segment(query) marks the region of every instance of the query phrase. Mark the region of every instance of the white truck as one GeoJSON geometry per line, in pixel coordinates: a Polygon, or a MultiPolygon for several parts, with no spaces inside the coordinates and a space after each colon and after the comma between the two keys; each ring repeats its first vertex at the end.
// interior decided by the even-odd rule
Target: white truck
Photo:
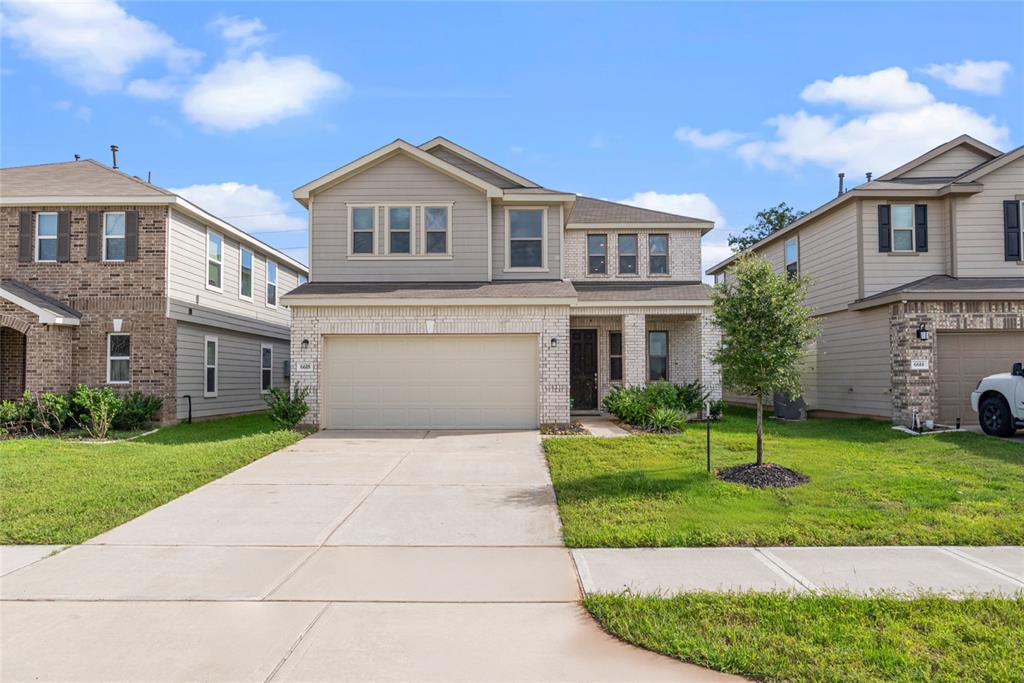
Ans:
{"type": "Polygon", "coordinates": [[[1024,363],[1018,362],[1013,364],[1011,372],[991,375],[980,380],[976,388],[971,395],[971,406],[978,414],[981,428],[986,434],[1002,437],[1012,436],[1017,429],[1024,429],[1024,363]]]}

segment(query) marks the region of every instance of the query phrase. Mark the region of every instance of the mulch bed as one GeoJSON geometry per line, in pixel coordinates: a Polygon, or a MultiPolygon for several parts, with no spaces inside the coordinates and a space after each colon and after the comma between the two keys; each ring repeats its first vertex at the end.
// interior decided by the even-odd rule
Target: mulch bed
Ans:
{"type": "Polygon", "coordinates": [[[573,421],[568,424],[550,424],[542,425],[541,430],[541,435],[556,435],[560,436],[571,435],[582,435],[587,436],[591,433],[578,421],[573,421]]]}
{"type": "Polygon", "coordinates": [[[718,479],[757,488],[783,488],[796,486],[809,482],[809,477],[787,468],[771,463],[767,463],[760,465],[749,463],[728,468],[716,470],[716,475],[718,479]]]}

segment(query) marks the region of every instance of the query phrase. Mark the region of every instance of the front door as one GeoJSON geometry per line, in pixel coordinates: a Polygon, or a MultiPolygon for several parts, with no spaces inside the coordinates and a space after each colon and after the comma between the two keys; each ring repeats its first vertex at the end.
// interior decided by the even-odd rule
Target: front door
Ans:
{"type": "Polygon", "coordinates": [[[575,329],[570,331],[570,394],[572,401],[572,408],[576,410],[595,410],[598,406],[597,336],[596,330],[581,330],[575,329]]]}

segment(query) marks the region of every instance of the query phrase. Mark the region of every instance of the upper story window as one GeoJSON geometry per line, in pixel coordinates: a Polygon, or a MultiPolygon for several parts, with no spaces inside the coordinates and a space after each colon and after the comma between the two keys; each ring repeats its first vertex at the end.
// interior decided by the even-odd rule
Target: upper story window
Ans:
{"type": "Polygon", "coordinates": [[[450,224],[450,211],[448,206],[424,206],[423,211],[423,216],[425,239],[425,254],[441,255],[449,253],[449,241],[448,236],[450,224]]]}
{"type": "Polygon", "coordinates": [[[217,291],[222,291],[222,270],[223,248],[223,239],[218,233],[207,231],[207,288],[217,291]]]}
{"type": "Polygon", "coordinates": [[[638,259],[638,238],[636,234],[618,235],[618,273],[621,275],[636,275],[638,271],[637,263],[638,259]]]}
{"type": "Polygon", "coordinates": [[[56,262],[58,249],[58,214],[54,212],[42,212],[36,214],[36,261],[45,262],[56,262]]]}
{"type": "Polygon", "coordinates": [[[374,238],[376,230],[376,207],[368,207],[352,207],[350,216],[351,234],[351,254],[374,254],[374,238]]]}
{"type": "Polygon", "coordinates": [[[253,297],[253,251],[242,247],[240,251],[239,290],[239,297],[246,300],[251,301],[253,297]]]}
{"type": "Polygon", "coordinates": [[[668,245],[669,239],[667,234],[652,234],[648,236],[649,256],[649,271],[651,275],[669,274],[668,263],[668,245]]]}
{"type": "Polygon", "coordinates": [[[297,284],[300,285],[304,284],[308,282],[308,279],[306,275],[302,274],[298,274],[297,277],[297,284]]]}
{"type": "Polygon", "coordinates": [[[268,258],[266,262],[267,266],[266,299],[266,305],[269,307],[276,307],[277,303],[278,269],[277,264],[268,258]]]}
{"type": "Polygon", "coordinates": [[[605,274],[607,271],[607,235],[601,234],[587,235],[587,262],[588,274],[605,274]]]}
{"type": "Polygon", "coordinates": [[[388,233],[389,237],[388,248],[388,253],[395,254],[411,254],[412,215],[413,211],[411,206],[402,207],[388,207],[388,233]]]}
{"type": "Polygon", "coordinates": [[[544,270],[546,263],[545,252],[546,242],[544,226],[546,222],[546,208],[506,208],[506,229],[508,240],[506,267],[510,269],[523,269],[544,270]]]}
{"type": "Polygon", "coordinates": [[[784,249],[785,269],[788,277],[792,279],[797,277],[799,273],[799,252],[798,237],[793,237],[786,240],[784,249]]]}
{"type": "Polygon", "coordinates": [[[107,383],[114,384],[127,384],[130,380],[130,335],[117,333],[108,335],[107,356],[107,383]]]}
{"type": "Polygon", "coordinates": [[[103,261],[125,261],[125,236],[126,214],[122,212],[109,212],[104,214],[103,249],[103,261]]]}
{"type": "Polygon", "coordinates": [[[914,205],[892,205],[891,210],[892,242],[892,251],[897,252],[915,252],[915,236],[914,205]]]}

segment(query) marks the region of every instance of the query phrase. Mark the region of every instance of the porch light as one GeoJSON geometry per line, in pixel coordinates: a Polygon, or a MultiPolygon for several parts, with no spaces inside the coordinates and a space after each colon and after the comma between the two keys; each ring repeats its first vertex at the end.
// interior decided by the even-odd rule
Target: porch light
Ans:
{"type": "Polygon", "coordinates": [[[303,339],[301,342],[301,346],[303,350],[309,349],[308,348],[310,343],[308,339],[303,339]]]}
{"type": "Polygon", "coordinates": [[[558,338],[554,337],[550,339],[550,346],[553,348],[557,346],[558,344],[558,338]]]}
{"type": "Polygon", "coordinates": [[[928,341],[930,337],[930,332],[923,322],[916,331],[917,338],[923,341],[928,341]]]}

